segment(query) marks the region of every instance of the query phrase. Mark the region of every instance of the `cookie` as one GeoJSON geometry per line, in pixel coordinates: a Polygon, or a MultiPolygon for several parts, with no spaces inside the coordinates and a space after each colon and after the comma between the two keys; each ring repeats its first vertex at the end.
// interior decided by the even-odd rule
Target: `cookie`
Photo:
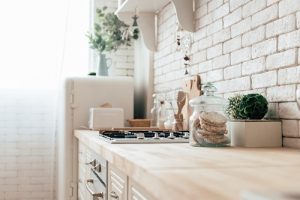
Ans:
{"type": "Polygon", "coordinates": [[[226,117],[223,116],[223,115],[216,112],[202,112],[200,115],[200,121],[201,119],[204,123],[215,126],[224,126],[224,125],[227,121],[226,117]]]}
{"type": "Polygon", "coordinates": [[[228,138],[227,137],[223,135],[217,136],[206,136],[202,135],[200,136],[206,143],[215,144],[225,144],[229,142],[228,138]]]}
{"type": "Polygon", "coordinates": [[[225,134],[222,133],[210,132],[206,130],[200,129],[199,130],[198,128],[197,133],[202,135],[205,136],[219,136],[219,135],[223,136],[225,134]]]}
{"type": "Polygon", "coordinates": [[[192,127],[196,129],[201,128],[200,119],[198,118],[196,119],[195,119],[192,126],[194,126],[192,127]]]}
{"type": "Polygon", "coordinates": [[[209,132],[220,133],[226,134],[227,132],[227,128],[225,123],[223,126],[215,126],[205,123],[204,124],[201,120],[201,125],[202,129],[203,129],[209,132]]]}

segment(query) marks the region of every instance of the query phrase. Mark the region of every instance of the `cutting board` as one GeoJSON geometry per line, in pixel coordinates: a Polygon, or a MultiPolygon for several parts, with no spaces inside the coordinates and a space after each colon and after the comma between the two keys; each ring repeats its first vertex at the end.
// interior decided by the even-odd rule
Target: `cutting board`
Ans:
{"type": "Polygon", "coordinates": [[[202,95],[201,86],[201,79],[200,75],[197,75],[185,80],[184,80],[182,88],[183,88],[183,90],[186,94],[186,99],[187,99],[186,103],[183,108],[182,112],[184,119],[184,130],[188,130],[188,123],[189,119],[192,114],[193,111],[189,104],[189,101],[195,97],[202,95]]]}

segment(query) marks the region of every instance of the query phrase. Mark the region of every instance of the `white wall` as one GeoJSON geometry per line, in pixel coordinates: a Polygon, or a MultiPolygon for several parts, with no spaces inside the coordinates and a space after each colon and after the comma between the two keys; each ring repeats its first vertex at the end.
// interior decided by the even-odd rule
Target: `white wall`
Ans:
{"type": "MultiPolygon", "coordinates": [[[[196,0],[195,25],[196,32],[193,34],[194,40],[192,47],[192,64],[190,70],[191,75],[199,74],[205,82],[214,82],[219,91],[219,94],[228,97],[236,93],[242,93],[257,92],[265,95],[270,103],[270,117],[278,117],[283,120],[284,146],[300,147],[300,112],[297,108],[295,101],[296,88],[300,88],[300,16],[300,0],[196,0]]],[[[183,55],[177,52],[175,43],[176,19],[174,7],[170,4],[159,13],[158,42],[158,50],[155,54],[155,90],[159,91],[162,87],[179,88],[184,77],[183,55]]]]}

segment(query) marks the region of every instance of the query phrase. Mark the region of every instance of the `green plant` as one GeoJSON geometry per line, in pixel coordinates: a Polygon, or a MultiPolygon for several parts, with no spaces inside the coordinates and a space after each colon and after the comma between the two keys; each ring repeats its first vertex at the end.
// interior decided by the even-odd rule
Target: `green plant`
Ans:
{"type": "Polygon", "coordinates": [[[239,106],[238,110],[239,110],[238,114],[239,116],[238,117],[242,119],[261,119],[264,117],[268,110],[268,103],[265,97],[260,94],[254,93],[255,94],[250,94],[244,95],[239,104],[239,106]]]}
{"type": "Polygon", "coordinates": [[[229,104],[226,109],[226,114],[232,119],[261,119],[264,117],[268,110],[268,103],[265,97],[259,94],[255,93],[253,94],[241,95],[239,94],[235,96],[229,98],[229,104]]]}
{"type": "Polygon", "coordinates": [[[139,30],[134,28],[132,35],[128,33],[130,27],[123,22],[118,19],[118,18],[115,14],[111,12],[107,12],[107,7],[104,7],[101,9],[98,8],[96,11],[97,15],[97,21],[94,25],[94,33],[88,33],[87,36],[89,40],[90,48],[95,49],[100,54],[104,52],[116,51],[121,45],[130,46],[131,44],[131,39],[138,39],[139,30]]]}
{"type": "Polygon", "coordinates": [[[229,118],[234,119],[238,119],[239,117],[239,107],[241,100],[243,97],[243,96],[239,94],[237,95],[236,95],[232,97],[228,98],[229,103],[226,109],[226,114],[227,114],[229,118]]]}

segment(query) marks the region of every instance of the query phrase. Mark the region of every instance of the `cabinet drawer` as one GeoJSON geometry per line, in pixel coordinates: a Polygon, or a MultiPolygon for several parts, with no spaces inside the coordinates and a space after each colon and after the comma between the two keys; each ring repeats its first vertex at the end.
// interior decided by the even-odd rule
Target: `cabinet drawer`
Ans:
{"type": "Polygon", "coordinates": [[[140,186],[134,181],[131,179],[129,179],[128,186],[128,200],[154,200],[154,198],[140,186]]]}
{"type": "Polygon", "coordinates": [[[108,199],[111,200],[127,200],[127,176],[124,174],[119,170],[113,166],[112,165],[108,165],[108,199]]]}

